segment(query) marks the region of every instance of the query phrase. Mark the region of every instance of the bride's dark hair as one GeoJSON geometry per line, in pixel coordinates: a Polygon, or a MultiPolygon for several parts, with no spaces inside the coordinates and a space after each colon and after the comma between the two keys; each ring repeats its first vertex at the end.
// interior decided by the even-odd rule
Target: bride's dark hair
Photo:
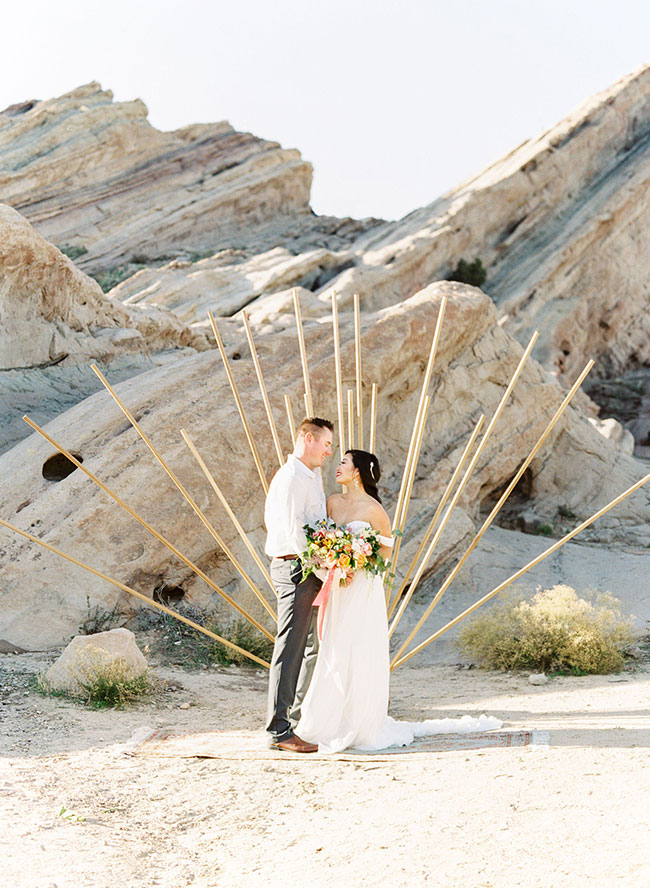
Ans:
{"type": "Polygon", "coordinates": [[[350,449],[345,452],[350,454],[352,458],[352,462],[359,472],[362,484],[367,493],[381,503],[377,488],[377,483],[381,477],[381,473],[378,459],[375,455],[366,451],[357,449],[350,449]]]}

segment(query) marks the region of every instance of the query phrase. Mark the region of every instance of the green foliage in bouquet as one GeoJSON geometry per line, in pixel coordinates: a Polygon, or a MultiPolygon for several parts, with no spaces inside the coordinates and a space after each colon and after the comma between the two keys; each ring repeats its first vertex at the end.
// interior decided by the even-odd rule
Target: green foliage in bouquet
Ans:
{"type": "Polygon", "coordinates": [[[484,667],[503,670],[520,669],[578,674],[604,674],[621,670],[625,661],[624,652],[635,640],[632,619],[622,615],[617,599],[608,594],[599,595],[595,602],[579,597],[573,588],[565,585],[557,585],[550,589],[537,592],[529,602],[515,592],[467,623],[461,631],[458,643],[462,650],[484,667]]]}

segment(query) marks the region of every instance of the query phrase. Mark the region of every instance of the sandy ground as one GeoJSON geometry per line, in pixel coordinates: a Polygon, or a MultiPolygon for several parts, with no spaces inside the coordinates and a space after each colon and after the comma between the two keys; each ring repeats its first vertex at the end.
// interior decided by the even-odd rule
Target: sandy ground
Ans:
{"type": "Polygon", "coordinates": [[[503,718],[506,727],[538,728],[550,732],[550,748],[506,748],[441,752],[420,757],[398,756],[388,762],[317,761],[278,753],[276,761],[233,761],[136,758],[125,754],[123,744],[142,726],[197,730],[260,729],[265,707],[266,675],[231,667],[192,672],[162,667],[156,671],[175,687],[127,710],[93,710],[60,698],[45,698],[30,688],[30,676],[48,666],[51,654],[1,655],[0,660],[2,689],[0,782],[2,883],[20,888],[98,888],[291,885],[330,886],[443,886],[449,888],[648,886],[650,882],[650,671],[646,665],[612,677],[556,677],[543,687],[531,687],[526,676],[490,673],[447,665],[407,665],[394,673],[391,714],[411,720],[487,712],[503,718]]]}

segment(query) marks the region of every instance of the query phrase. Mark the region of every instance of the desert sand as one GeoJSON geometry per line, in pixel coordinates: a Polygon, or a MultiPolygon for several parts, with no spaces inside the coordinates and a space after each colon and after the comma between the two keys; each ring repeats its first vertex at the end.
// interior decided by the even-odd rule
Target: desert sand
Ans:
{"type": "Polygon", "coordinates": [[[546,686],[530,686],[527,675],[486,672],[460,665],[406,665],[393,674],[391,714],[410,720],[487,712],[503,719],[505,729],[538,729],[549,733],[549,745],[396,755],[389,761],[326,761],[278,752],[273,759],[237,761],[135,757],[125,752],[131,736],[147,727],[195,731],[224,730],[259,731],[264,722],[266,675],[244,666],[190,671],[158,664],[155,671],[167,684],[149,700],[122,710],[94,710],[65,699],[41,696],[33,687],[33,676],[47,667],[56,653],[30,653],[0,657],[2,697],[0,784],[3,829],[1,835],[4,884],[26,888],[77,888],[294,885],[379,886],[443,886],[453,888],[648,886],[650,879],[648,792],[650,788],[650,664],[636,664],[620,675],[552,678],[546,686]]]}

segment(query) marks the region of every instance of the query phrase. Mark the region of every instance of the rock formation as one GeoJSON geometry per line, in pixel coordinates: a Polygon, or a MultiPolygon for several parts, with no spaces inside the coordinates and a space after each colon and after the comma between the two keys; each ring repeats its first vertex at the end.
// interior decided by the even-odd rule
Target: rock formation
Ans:
{"type": "MultiPolygon", "coordinates": [[[[369,382],[378,382],[380,394],[377,449],[383,466],[382,488],[390,511],[399,485],[416,401],[442,292],[450,299],[432,386],[433,402],[409,516],[408,546],[404,546],[401,564],[405,566],[481,411],[491,416],[521,355],[521,348],[496,322],[496,309],[485,294],[461,284],[433,284],[403,303],[363,318],[362,341],[367,404],[369,382]]],[[[218,354],[211,349],[153,370],[117,385],[118,392],[176,473],[244,562],[250,561],[178,432],[185,427],[212,470],[241,522],[261,551],[263,497],[218,354]]],[[[41,468],[54,451],[35,434],[0,457],[0,515],[146,594],[172,586],[183,590],[188,600],[203,606],[218,604],[211,590],[78,470],[59,482],[44,479],[41,468]]],[[[265,616],[223,555],[107,394],[100,392],[49,423],[48,432],[75,453],[138,512],[261,619],[265,616]]],[[[24,647],[51,645],[74,633],[86,614],[88,600],[109,610],[118,599],[127,610],[130,605],[116,589],[3,530],[0,543],[3,565],[0,637],[24,647]]],[[[524,489],[517,492],[545,520],[556,520],[559,505],[576,520],[586,517],[642,475],[638,463],[598,433],[581,413],[570,408],[533,464],[524,489]]],[[[560,385],[534,361],[529,362],[463,497],[455,518],[430,567],[435,573],[467,542],[481,513],[516,470],[562,398],[560,385]]],[[[286,392],[299,412],[303,388],[294,329],[260,339],[258,349],[286,452],[290,446],[281,401],[286,392]]],[[[644,545],[650,540],[647,513],[650,491],[640,491],[584,534],[586,539],[644,545]]],[[[322,414],[336,415],[330,329],[314,323],[306,331],[316,410],[322,414]]],[[[243,340],[231,351],[243,356],[232,364],[252,427],[262,443],[269,435],[262,404],[243,340]]],[[[354,370],[353,333],[348,323],[341,332],[344,386],[351,387],[354,370]]],[[[261,447],[269,476],[277,466],[270,448],[261,447]]],[[[326,483],[333,490],[333,459],[326,483]]]]}
{"type": "Polygon", "coordinates": [[[562,379],[573,380],[589,356],[597,362],[587,389],[596,396],[613,383],[628,403],[641,395],[641,412],[627,418],[625,407],[606,399],[602,402],[634,431],[638,445],[650,445],[650,311],[650,292],[645,272],[649,254],[650,206],[648,183],[650,176],[650,66],[634,73],[593,98],[539,138],[531,140],[442,198],[396,222],[387,223],[358,235],[352,243],[333,249],[305,250],[298,256],[283,248],[230,263],[206,258],[199,269],[167,267],[133,277],[115,291],[116,299],[181,307],[186,322],[204,323],[207,308],[226,316],[248,305],[259,321],[280,329],[292,306],[286,292],[291,286],[304,287],[326,304],[335,290],[345,306],[354,293],[360,293],[366,310],[384,307],[405,299],[432,281],[449,277],[460,260],[480,258],[488,274],[484,288],[497,304],[506,328],[522,343],[534,328],[540,329],[539,357],[544,366],[562,379]],[[275,293],[269,314],[252,299],[266,298],[275,293]],[[626,374],[637,374],[625,385],[626,374]]]}
{"type": "Polygon", "coordinates": [[[2,403],[0,410],[0,450],[24,436],[26,429],[19,416],[34,405],[40,417],[51,417],[97,389],[97,381],[87,365],[91,359],[106,364],[117,364],[121,375],[125,370],[131,375],[168,357],[207,348],[207,341],[200,332],[190,330],[174,314],[156,306],[126,307],[106,297],[97,283],[77,268],[72,261],[37,233],[25,218],[8,206],[0,205],[0,388],[2,403]]]}
{"type": "Polygon", "coordinates": [[[232,245],[233,237],[246,240],[250,229],[297,214],[308,215],[312,168],[295,150],[282,150],[278,144],[234,131],[227,122],[191,125],[171,133],[161,133],[147,122],[147,109],[140,100],[113,104],[111,92],[92,82],[58,98],[15,104],[0,114],[0,192],[3,200],[26,216],[43,236],[57,245],[76,249],[83,269],[95,272],[134,262],[147,262],[190,250],[197,251],[232,245]]]}
{"type": "MultiPolygon", "coordinates": [[[[54,436],[261,621],[268,617],[106,393],[89,370],[89,360],[100,361],[125,402],[242,561],[249,558],[179,434],[186,427],[258,548],[263,549],[262,495],[219,356],[206,346],[206,311],[216,313],[251,422],[260,441],[270,437],[238,313],[247,309],[286,451],[290,448],[282,395],[302,414],[302,390],[291,290],[300,293],[317,412],[336,416],[329,307],[333,292],[340,294],[345,388],[353,384],[352,295],[360,293],[366,408],[371,381],[380,385],[378,449],[384,471],[381,487],[392,512],[439,302],[444,292],[450,301],[431,391],[433,398],[400,564],[405,568],[480,412],[491,415],[534,327],[541,337],[487,448],[433,558],[421,590],[425,596],[460,552],[534,443],[563,394],[590,356],[597,361],[586,387],[603,412],[583,395],[575,400],[528,471],[458,582],[473,590],[501,544],[508,547],[501,568],[541,542],[530,533],[560,535],[635,482],[647,469],[630,455],[634,434],[637,455],[650,454],[650,304],[647,281],[650,150],[650,66],[620,81],[535,140],[531,140],[445,196],[396,222],[315,217],[308,206],[311,168],[298,154],[221,124],[195,125],[167,134],[150,127],[142,102],[116,103],[94,83],[56,99],[13,106],[0,115],[0,220],[0,389],[5,447],[26,434],[19,415],[28,411],[54,436]],[[484,291],[445,282],[461,260],[480,260],[488,273],[484,291]],[[95,274],[108,296],[83,271],[95,274]]],[[[150,596],[169,592],[228,616],[232,612],[205,584],[82,474],[47,470],[53,448],[34,434],[0,456],[0,515],[150,596]]],[[[107,584],[0,529],[0,639],[27,649],[59,643],[75,633],[90,607],[139,607],[107,584]]],[[[579,539],[609,545],[623,575],[631,562],[636,576],[643,576],[650,534],[648,489],[643,489],[620,505],[579,539]]],[[[262,447],[268,477],[276,467],[272,447],[262,447]]]]}

